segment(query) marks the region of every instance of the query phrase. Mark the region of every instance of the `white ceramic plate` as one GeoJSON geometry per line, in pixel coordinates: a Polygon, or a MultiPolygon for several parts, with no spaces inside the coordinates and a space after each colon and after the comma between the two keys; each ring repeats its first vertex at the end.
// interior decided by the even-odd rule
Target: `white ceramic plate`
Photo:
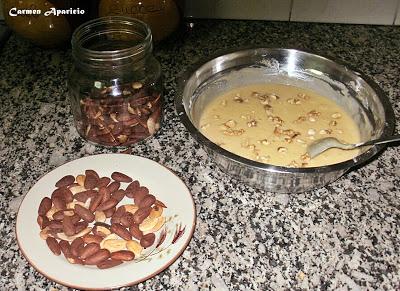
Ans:
{"type": "MultiPolygon", "coordinates": [[[[146,158],[124,154],[102,154],[82,158],[69,162],[53,170],[41,178],[30,190],[22,202],[17,216],[16,231],[19,246],[24,256],[35,269],[48,278],[66,286],[82,289],[108,289],[136,284],[154,276],[168,267],[180,256],[188,244],[193,234],[196,218],[194,202],[188,188],[173,172],[157,163],[146,158]],[[98,172],[100,176],[106,176],[110,177],[112,172],[117,171],[124,173],[139,181],[141,185],[146,186],[157,199],[165,203],[167,207],[163,213],[167,220],[165,224],[156,234],[155,243],[140,258],[130,262],[126,262],[113,268],[101,270],[94,267],[70,264],[62,255],[56,256],[49,250],[45,241],[39,237],[40,228],[36,222],[38,207],[43,197],[50,196],[55,188],[55,183],[64,176],[70,174],[75,176],[83,173],[87,169],[92,169],[98,172]],[[155,248],[162,234],[166,234],[165,240],[159,247],[155,248]]],[[[117,205],[132,203],[132,199],[126,198],[117,205]]],[[[127,184],[125,182],[121,188],[125,188],[127,184]]]]}

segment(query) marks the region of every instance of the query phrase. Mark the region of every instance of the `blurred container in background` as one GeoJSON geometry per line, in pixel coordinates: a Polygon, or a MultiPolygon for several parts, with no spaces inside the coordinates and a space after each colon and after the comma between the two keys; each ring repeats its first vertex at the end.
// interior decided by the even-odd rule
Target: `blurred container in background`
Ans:
{"type": "Polygon", "coordinates": [[[183,14],[183,10],[184,0],[101,0],[99,4],[99,16],[126,16],[136,18],[141,20],[148,24],[150,27],[155,41],[159,41],[165,38],[175,31],[178,27],[183,14]]]}

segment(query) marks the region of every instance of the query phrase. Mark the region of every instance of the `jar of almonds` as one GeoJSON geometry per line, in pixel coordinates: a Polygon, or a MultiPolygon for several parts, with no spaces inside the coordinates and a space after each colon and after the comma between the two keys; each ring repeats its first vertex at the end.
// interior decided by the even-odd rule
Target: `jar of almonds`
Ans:
{"type": "Polygon", "coordinates": [[[96,19],[88,22],[77,28],[72,37],[72,50],[74,65],[69,77],[69,95],[76,128],[81,136],[88,141],[105,146],[128,146],[155,134],[161,126],[163,101],[160,63],[152,56],[152,35],[149,26],[141,21],[133,18],[113,16],[96,19]]]}

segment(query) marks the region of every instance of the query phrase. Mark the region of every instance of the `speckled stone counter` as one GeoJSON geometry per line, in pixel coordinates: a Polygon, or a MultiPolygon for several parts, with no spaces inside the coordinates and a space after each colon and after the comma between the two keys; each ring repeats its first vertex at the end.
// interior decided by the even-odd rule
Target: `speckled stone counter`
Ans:
{"type": "MultiPolygon", "coordinates": [[[[175,171],[191,189],[197,208],[198,219],[194,236],[183,255],[165,271],[141,284],[125,289],[168,290],[334,290],[393,290],[400,287],[400,148],[389,148],[373,161],[348,173],[337,181],[320,190],[296,195],[279,195],[259,191],[242,184],[220,171],[187,132],[174,112],[173,99],[177,89],[175,77],[190,64],[220,49],[250,45],[301,48],[324,54],[349,63],[375,80],[389,97],[395,111],[396,117],[400,117],[399,99],[400,93],[400,27],[284,23],[253,21],[199,21],[191,33],[171,38],[156,48],[155,53],[162,65],[166,92],[165,123],[161,131],[153,138],[132,148],[132,153],[155,160],[175,171]]],[[[74,128],[66,93],[66,77],[71,64],[71,51],[47,51],[34,47],[14,34],[0,52],[0,290],[63,290],[67,289],[48,280],[30,267],[18,250],[14,231],[17,208],[23,197],[39,177],[64,162],[95,153],[111,152],[113,150],[91,146],[81,139],[74,128]]]]}

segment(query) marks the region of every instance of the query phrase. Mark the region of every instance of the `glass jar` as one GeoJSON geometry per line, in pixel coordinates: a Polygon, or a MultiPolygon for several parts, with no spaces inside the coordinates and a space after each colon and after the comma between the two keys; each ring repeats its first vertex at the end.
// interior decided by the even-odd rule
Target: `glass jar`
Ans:
{"type": "Polygon", "coordinates": [[[152,54],[152,36],[149,26],[142,21],[132,18],[116,16],[110,16],[89,21],[77,28],[72,37],[72,50],[74,65],[69,77],[69,95],[76,128],[83,138],[94,143],[107,146],[128,146],[144,139],[156,133],[160,127],[162,120],[163,97],[160,64],[152,54]]]}

